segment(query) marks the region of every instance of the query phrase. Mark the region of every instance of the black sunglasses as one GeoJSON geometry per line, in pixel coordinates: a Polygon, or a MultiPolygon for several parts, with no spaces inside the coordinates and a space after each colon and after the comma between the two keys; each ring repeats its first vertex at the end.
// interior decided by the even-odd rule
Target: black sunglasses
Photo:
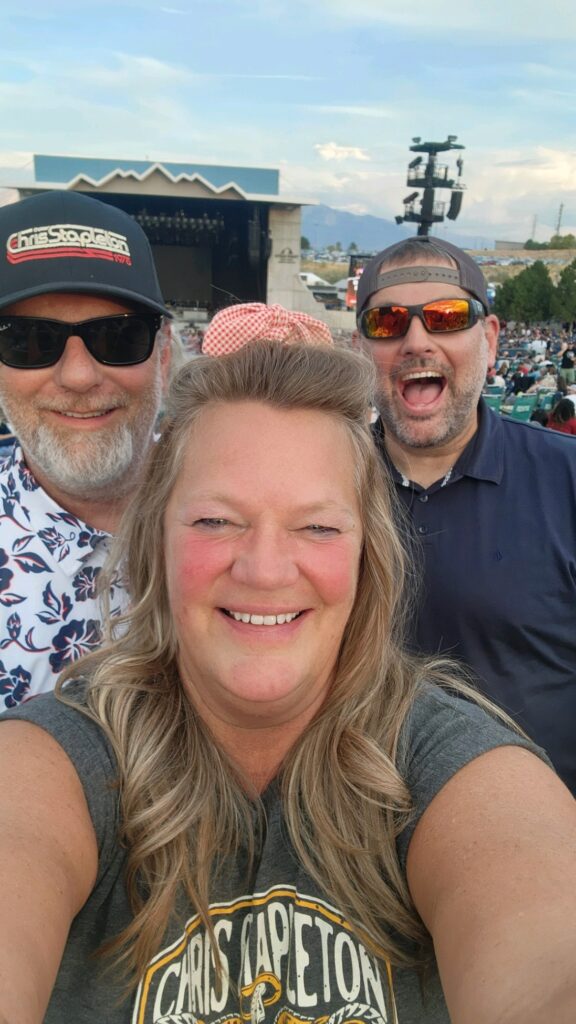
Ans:
{"type": "Polygon", "coordinates": [[[146,361],[152,355],[156,334],[163,322],[160,314],[136,313],[93,318],[76,323],[36,317],[0,315],[0,362],[9,367],[19,369],[36,369],[54,366],[63,354],[68,338],[74,335],[81,338],[92,357],[101,364],[112,366],[132,366],[146,361]]]}
{"type": "Polygon", "coordinates": [[[472,298],[451,298],[437,300],[420,305],[406,306],[394,304],[367,309],[359,317],[359,327],[365,338],[377,340],[391,340],[404,337],[408,331],[412,318],[416,315],[429,333],[447,333],[460,331],[470,328],[487,315],[481,302],[472,298]]]}

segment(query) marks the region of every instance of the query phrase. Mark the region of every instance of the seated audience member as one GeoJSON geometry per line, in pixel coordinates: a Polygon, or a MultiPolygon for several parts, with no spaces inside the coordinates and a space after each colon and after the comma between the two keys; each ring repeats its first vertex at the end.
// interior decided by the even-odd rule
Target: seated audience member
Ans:
{"type": "Polygon", "coordinates": [[[536,423],[543,427],[547,426],[549,417],[549,413],[541,408],[537,408],[533,410],[530,416],[530,422],[536,423]]]}
{"type": "Polygon", "coordinates": [[[495,386],[505,388],[506,384],[505,378],[500,373],[493,370],[489,370],[486,379],[486,384],[489,386],[495,386]]]}
{"type": "Polygon", "coordinates": [[[562,398],[555,406],[550,413],[547,425],[550,429],[570,435],[576,435],[576,419],[574,402],[570,399],[566,398],[562,398]]]}
{"type": "Polygon", "coordinates": [[[540,373],[537,381],[528,388],[526,393],[530,394],[537,393],[541,390],[547,390],[552,391],[557,389],[558,385],[557,375],[545,367],[540,373]]]}
{"type": "Polygon", "coordinates": [[[572,1024],[576,1007],[576,804],[530,742],[503,723],[444,660],[411,658],[402,646],[407,561],[394,522],[390,482],[372,440],[365,409],[375,384],[369,362],[355,352],[260,341],[224,357],[190,360],[173,388],[161,436],[117,538],[115,557],[126,563],[132,603],[112,644],[67,671],[63,687],[8,713],[0,723],[3,897],[0,1020],[30,1024],[222,1021],[349,1021],[424,1024],[572,1024]]]}

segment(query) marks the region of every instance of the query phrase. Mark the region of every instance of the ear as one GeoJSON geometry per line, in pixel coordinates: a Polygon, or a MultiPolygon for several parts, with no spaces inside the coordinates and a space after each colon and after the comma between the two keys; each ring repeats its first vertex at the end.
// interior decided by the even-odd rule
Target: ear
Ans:
{"type": "Polygon", "coordinates": [[[496,361],[500,328],[499,319],[493,314],[489,314],[483,321],[484,332],[488,345],[488,360],[487,364],[488,368],[494,367],[496,361]]]}

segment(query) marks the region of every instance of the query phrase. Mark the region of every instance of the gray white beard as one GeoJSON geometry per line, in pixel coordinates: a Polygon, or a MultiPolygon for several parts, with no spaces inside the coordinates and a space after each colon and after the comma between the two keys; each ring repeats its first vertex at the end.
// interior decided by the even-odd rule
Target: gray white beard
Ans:
{"type": "Polygon", "coordinates": [[[135,446],[132,432],[128,424],[122,424],[113,433],[107,432],[106,437],[82,438],[78,446],[70,443],[64,444],[46,425],[41,425],[35,430],[32,444],[27,444],[27,438],[20,438],[25,451],[33,462],[55,486],[69,494],[87,498],[101,494],[103,490],[114,485],[118,494],[127,492],[141,466],[145,453],[143,445],[135,446]]]}

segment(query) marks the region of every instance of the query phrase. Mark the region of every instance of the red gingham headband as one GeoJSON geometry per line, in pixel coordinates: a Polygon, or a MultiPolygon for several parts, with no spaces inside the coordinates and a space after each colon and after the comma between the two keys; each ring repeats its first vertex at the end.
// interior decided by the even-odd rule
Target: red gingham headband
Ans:
{"type": "Polygon", "coordinates": [[[333,340],[327,325],[304,313],[291,311],[277,304],[248,303],[230,306],[217,313],[206,330],[202,344],[202,353],[212,356],[218,356],[236,351],[249,341],[268,340],[285,343],[326,344],[333,345],[333,340]]]}

